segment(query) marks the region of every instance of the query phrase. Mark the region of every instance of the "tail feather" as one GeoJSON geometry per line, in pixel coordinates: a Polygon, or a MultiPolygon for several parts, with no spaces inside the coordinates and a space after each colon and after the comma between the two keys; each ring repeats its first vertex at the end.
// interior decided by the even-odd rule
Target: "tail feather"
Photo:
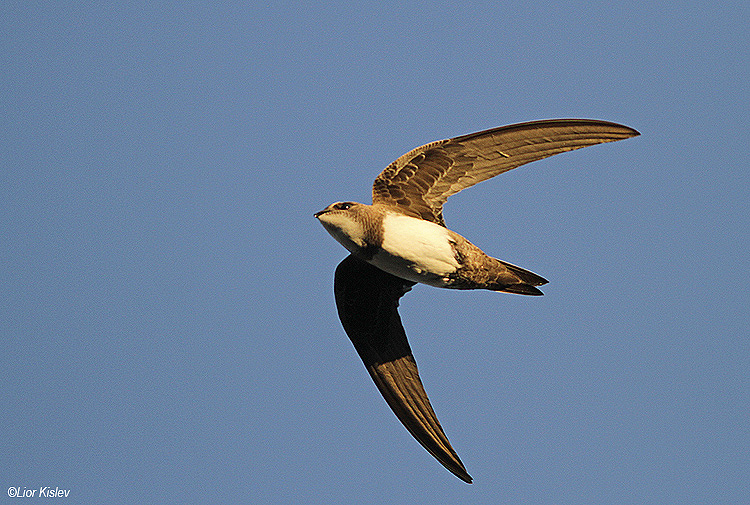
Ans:
{"type": "Polygon", "coordinates": [[[519,283],[519,284],[506,285],[496,290],[499,291],[510,293],[527,295],[536,296],[540,296],[544,293],[532,285],[519,283]]]}
{"type": "Polygon", "coordinates": [[[517,279],[517,282],[507,282],[508,276],[503,276],[505,282],[498,282],[496,286],[491,289],[498,291],[523,295],[540,296],[544,293],[535,287],[548,283],[546,279],[534,273],[512,264],[499,260],[497,261],[504,266],[511,275],[517,279]]]}
{"type": "MultiPolygon", "coordinates": [[[[526,284],[531,285],[528,287],[538,286],[546,284],[549,282],[544,278],[534,273],[509,263],[499,260],[497,260],[513,274],[518,277],[522,284],[526,284]]],[[[537,293],[541,295],[541,292],[537,293]]]]}

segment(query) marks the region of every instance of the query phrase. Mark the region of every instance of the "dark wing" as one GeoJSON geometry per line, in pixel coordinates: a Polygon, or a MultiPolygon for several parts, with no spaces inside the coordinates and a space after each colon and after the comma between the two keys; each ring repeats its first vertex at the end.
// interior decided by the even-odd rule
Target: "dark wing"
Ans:
{"type": "Polygon", "coordinates": [[[471,483],[471,479],[447,438],[432,408],[419,376],[416,363],[410,349],[397,309],[399,298],[408,291],[414,283],[394,276],[350,255],[339,264],[335,273],[334,290],[340,320],[376,385],[388,404],[401,422],[421,445],[451,472],[466,482],[471,483]]]}
{"type": "Polygon", "coordinates": [[[433,142],[417,148],[402,156],[388,166],[376,179],[373,186],[373,203],[381,203],[398,206],[408,214],[445,226],[442,214],[442,206],[451,195],[480,182],[525,164],[557,154],[601,143],[620,140],[639,135],[635,129],[614,123],[594,120],[576,119],[556,119],[523,123],[500,127],[445,140],[433,142]]]}

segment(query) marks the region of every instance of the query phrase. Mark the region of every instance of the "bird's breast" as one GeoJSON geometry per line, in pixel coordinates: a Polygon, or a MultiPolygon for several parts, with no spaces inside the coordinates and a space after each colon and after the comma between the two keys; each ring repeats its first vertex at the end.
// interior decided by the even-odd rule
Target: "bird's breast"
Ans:
{"type": "Polygon", "coordinates": [[[402,278],[443,288],[447,284],[449,275],[457,270],[459,266],[451,239],[451,234],[446,228],[431,222],[412,217],[395,214],[386,214],[383,219],[382,244],[369,262],[385,271],[402,278]]]}

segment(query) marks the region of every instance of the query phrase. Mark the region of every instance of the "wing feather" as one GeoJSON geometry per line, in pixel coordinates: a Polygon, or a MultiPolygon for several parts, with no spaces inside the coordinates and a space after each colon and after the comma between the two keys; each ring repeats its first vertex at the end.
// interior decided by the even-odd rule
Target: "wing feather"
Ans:
{"type": "Polygon", "coordinates": [[[471,186],[522,165],[564,152],[602,143],[620,140],[639,135],[637,131],[626,126],[604,121],[580,119],[554,119],[515,124],[430,143],[415,149],[400,157],[379,174],[373,185],[373,202],[397,206],[407,214],[446,226],[442,214],[442,208],[448,197],[471,186]]]}
{"type": "Polygon", "coordinates": [[[341,322],[377,387],[396,416],[417,441],[444,466],[458,477],[468,483],[472,480],[446,436],[433,410],[419,376],[417,367],[397,310],[399,298],[415,283],[393,276],[351,255],[342,261],[336,269],[334,287],[337,308],[341,322]]]}

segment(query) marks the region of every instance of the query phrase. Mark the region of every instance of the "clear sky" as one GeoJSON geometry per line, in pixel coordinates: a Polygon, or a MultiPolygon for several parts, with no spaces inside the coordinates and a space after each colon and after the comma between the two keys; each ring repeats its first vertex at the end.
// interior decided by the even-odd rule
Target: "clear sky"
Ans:
{"type": "Polygon", "coordinates": [[[707,504],[750,503],[749,230],[750,3],[746,2],[323,2],[319,5],[281,2],[3,2],[0,6],[0,396],[0,491],[48,486],[71,490],[65,503],[218,503],[707,504]],[[346,254],[311,215],[335,200],[370,201],[370,184],[383,167],[408,150],[427,142],[515,122],[560,117],[594,118],[618,122],[640,130],[641,137],[560,155],[515,170],[455,196],[444,208],[447,224],[489,253],[549,278],[544,298],[417,287],[402,300],[401,314],[429,396],[448,436],[476,482],[467,486],[445,470],[408,435],[379,395],[337,320],[332,291],[333,268],[346,254]]]}

